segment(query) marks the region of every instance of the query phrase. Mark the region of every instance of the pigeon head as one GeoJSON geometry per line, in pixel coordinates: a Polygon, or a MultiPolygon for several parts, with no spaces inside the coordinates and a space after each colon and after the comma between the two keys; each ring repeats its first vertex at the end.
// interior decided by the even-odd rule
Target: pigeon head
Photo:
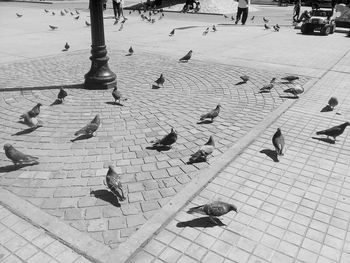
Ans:
{"type": "Polygon", "coordinates": [[[222,107],[219,103],[216,108],[218,108],[218,109],[222,107]]]}
{"type": "Polygon", "coordinates": [[[350,122],[345,122],[344,124],[346,127],[350,125],[350,122]]]}
{"type": "Polygon", "coordinates": [[[12,145],[7,143],[6,143],[3,148],[4,148],[5,151],[10,150],[8,149],[12,148],[12,145]]]}
{"type": "Polygon", "coordinates": [[[42,104],[40,103],[38,103],[37,106],[38,107],[42,106],[42,104]]]}
{"type": "Polygon", "coordinates": [[[271,79],[273,80],[270,81],[270,83],[274,83],[276,79],[275,77],[271,79]]]}
{"type": "Polygon", "coordinates": [[[117,89],[117,87],[116,84],[113,90],[114,93],[117,89]]]}
{"type": "Polygon", "coordinates": [[[189,54],[192,54],[194,52],[191,50],[190,49],[189,54]]]}
{"type": "Polygon", "coordinates": [[[172,134],[176,134],[176,130],[173,128],[171,128],[171,132],[172,134]]]}

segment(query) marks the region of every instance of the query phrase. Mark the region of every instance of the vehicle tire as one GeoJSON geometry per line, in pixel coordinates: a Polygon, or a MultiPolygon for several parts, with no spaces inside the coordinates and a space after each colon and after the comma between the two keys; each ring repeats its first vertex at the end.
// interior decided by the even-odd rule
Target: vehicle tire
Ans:
{"type": "Polygon", "coordinates": [[[320,35],[328,36],[326,35],[330,34],[331,28],[331,26],[327,25],[323,27],[320,32],[322,34],[320,35]]]}
{"type": "Polygon", "coordinates": [[[312,33],[313,30],[311,28],[308,24],[302,24],[301,29],[301,33],[304,34],[308,34],[312,33]]]}

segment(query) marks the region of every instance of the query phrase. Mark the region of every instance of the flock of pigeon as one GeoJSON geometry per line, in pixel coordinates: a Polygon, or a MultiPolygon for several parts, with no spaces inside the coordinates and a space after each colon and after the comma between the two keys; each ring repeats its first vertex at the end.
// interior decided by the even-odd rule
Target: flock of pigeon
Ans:
{"type": "MultiPolygon", "coordinates": [[[[208,215],[211,222],[215,224],[219,224],[217,217],[225,214],[231,211],[237,212],[237,207],[231,204],[219,201],[215,201],[205,205],[189,208],[188,213],[196,213],[208,215]]],[[[33,156],[23,153],[16,149],[11,144],[7,143],[4,146],[5,155],[13,162],[15,166],[32,165],[39,164],[38,157],[33,156]]],[[[126,199],[121,182],[121,178],[115,170],[113,166],[109,166],[104,183],[118,200],[122,201],[126,199]]],[[[207,142],[196,152],[191,155],[189,159],[188,164],[200,162],[206,162],[208,157],[212,154],[215,149],[214,136],[210,136],[207,142]]],[[[33,130],[43,126],[41,122],[38,118],[42,104],[40,102],[30,110],[20,116],[21,122],[33,130]]],[[[177,132],[172,128],[170,133],[161,138],[151,142],[152,148],[160,151],[166,149],[170,149],[177,140],[178,136],[177,132]]],[[[97,114],[92,121],[79,130],[74,134],[77,138],[70,141],[74,142],[78,138],[89,138],[93,136],[100,126],[100,116],[97,114]]],[[[279,127],[272,138],[272,143],[278,156],[284,156],[285,139],[279,127]]],[[[328,129],[316,132],[317,135],[326,135],[327,137],[333,137],[335,142],[337,137],[343,133],[346,127],[350,125],[349,121],[328,129]]],[[[221,106],[219,103],[215,108],[200,116],[200,122],[208,122],[212,123],[220,112],[221,106]]],[[[157,20],[153,17],[158,13],[160,13],[159,19],[163,19],[164,15],[162,8],[160,11],[154,10],[149,11],[148,16],[144,15],[139,9],[138,11],[142,20],[153,23],[157,20]]],[[[301,85],[292,85],[294,86],[283,91],[291,94],[296,98],[305,91],[301,85]]],[[[115,104],[123,105],[120,102],[128,100],[122,96],[120,91],[115,87],[112,92],[115,104]]],[[[53,105],[63,103],[66,96],[68,95],[66,91],[61,88],[53,105]]],[[[265,93],[269,92],[273,89],[276,78],[274,78],[267,84],[260,88],[260,93],[265,93]]],[[[164,87],[165,79],[162,73],[151,88],[157,88],[164,87]]],[[[70,13],[77,21],[79,18],[79,13],[76,9],[75,13],[64,9],[60,13],[61,17],[70,13]]],[[[338,104],[337,98],[333,97],[328,101],[329,110],[333,110],[338,104]]],[[[191,49],[186,55],[179,59],[180,62],[187,62],[191,59],[193,51],[191,49]]],[[[281,78],[291,84],[300,77],[291,75],[281,78]]],[[[251,80],[248,75],[240,76],[243,84],[251,80]]],[[[271,29],[267,24],[270,20],[263,16],[264,26],[265,29],[271,29]]],[[[130,46],[128,56],[134,55],[134,50],[130,46]]],[[[208,26],[202,35],[207,35],[211,29],[208,26]]],[[[62,51],[67,51],[70,47],[67,42],[62,51]]],[[[277,23],[273,28],[275,31],[279,31],[279,27],[277,23]]],[[[48,25],[52,30],[56,30],[58,26],[48,25]]],[[[217,31],[215,25],[212,25],[212,33],[217,31]]],[[[175,32],[175,28],[170,32],[169,36],[173,36],[175,32]]],[[[121,21],[121,30],[123,25],[127,19],[121,21]]],[[[86,26],[90,26],[90,22],[85,21],[86,26]]],[[[17,17],[22,17],[23,15],[16,13],[17,17]]],[[[51,12],[45,9],[46,14],[51,12]]],[[[55,16],[55,11],[50,13],[55,16]]],[[[118,24],[118,18],[114,23],[118,24]]],[[[235,21],[232,15],[231,20],[235,21]]],[[[255,17],[250,18],[253,21],[255,17]]],[[[225,14],[224,18],[228,18],[225,14]]]]}

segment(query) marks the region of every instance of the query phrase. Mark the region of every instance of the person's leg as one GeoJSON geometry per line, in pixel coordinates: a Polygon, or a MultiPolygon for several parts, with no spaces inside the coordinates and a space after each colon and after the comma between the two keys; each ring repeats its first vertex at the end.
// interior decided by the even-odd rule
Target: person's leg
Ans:
{"type": "Polygon", "coordinates": [[[123,12],[123,5],[124,4],[120,3],[120,15],[125,19],[123,12]]]}
{"type": "Polygon", "coordinates": [[[243,26],[245,24],[248,16],[248,6],[247,8],[243,8],[242,24],[243,26]]]}
{"type": "Polygon", "coordinates": [[[116,3],[117,11],[117,19],[121,18],[120,17],[120,13],[121,3],[119,2],[120,3],[116,3]]]}
{"type": "Polygon", "coordinates": [[[117,6],[115,1],[112,1],[113,6],[114,16],[116,19],[117,15],[117,6]]]}
{"type": "Polygon", "coordinates": [[[243,11],[242,8],[238,7],[237,12],[236,18],[236,22],[235,23],[237,24],[241,17],[242,11],[243,11]]]}

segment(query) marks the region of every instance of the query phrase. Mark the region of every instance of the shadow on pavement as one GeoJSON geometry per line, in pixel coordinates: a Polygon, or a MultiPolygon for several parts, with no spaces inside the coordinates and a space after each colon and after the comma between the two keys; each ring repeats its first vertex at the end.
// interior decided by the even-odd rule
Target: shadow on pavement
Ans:
{"type": "Polygon", "coordinates": [[[105,104],[111,105],[124,106],[124,105],[118,102],[112,102],[108,101],[110,102],[105,102],[105,104]]]}
{"type": "Polygon", "coordinates": [[[236,85],[241,85],[247,83],[243,81],[241,81],[235,84],[236,85]]]}
{"type": "Polygon", "coordinates": [[[326,106],[322,108],[320,112],[329,112],[334,110],[328,105],[326,105],[326,106]]]}
{"type": "Polygon", "coordinates": [[[77,137],[76,138],[71,140],[71,142],[75,142],[75,141],[88,139],[93,137],[93,135],[81,135],[77,137]]]}
{"type": "Polygon", "coordinates": [[[109,203],[117,207],[121,207],[121,206],[116,196],[115,196],[109,191],[105,189],[101,189],[99,190],[91,191],[90,194],[97,198],[109,203]]]}
{"type": "Polygon", "coordinates": [[[27,166],[31,166],[39,164],[39,162],[33,162],[35,163],[25,164],[15,165],[11,165],[0,167],[0,173],[5,173],[15,171],[27,166]]]}
{"type": "Polygon", "coordinates": [[[146,147],[146,149],[151,150],[157,150],[158,152],[167,151],[168,151],[172,148],[169,146],[165,146],[166,145],[162,146],[150,146],[146,147]]]}
{"type": "Polygon", "coordinates": [[[210,124],[214,122],[211,120],[206,119],[207,120],[200,121],[196,123],[198,124],[210,124]]]}
{"type": "Polygon", "coordinates": [[[267,149],[263,149],[265,150],[261,150],[260,153],[262,153],[269,157],[275,162],[279,162],[278,158],[277,153],[275,150],[267,149]]]}
{"type": "Polygon", "coordinates": [[[43,127],[41,126],[34,126],[36,127],[31,127],[23,130],[11,135],[12,136],[17,136],[21,135],[28,134],[34,131],[40,127],[43,127]]]}
{"type": "Polygon", "coordinates": [[[335,144],[335,140],[333,140],[328,138],[324,138],[312,137],[312,139],[313,139],[325,142],[331,144],[335,144]]]}
{"type": "Polygon", "coordinates": [[[225,224],[220,221],[217,217],[216,220],[218,223],[219,224],[216,224],[209,219],[209,217],[200,217],[202,218],[198,218],[191,220],[183,222],[179,222],[176,226],[179,228],[190,227],[200,227],[205,228],[210,227],[221,226],[225,226],[225,224]]]}
{"type": "Polygon", "coordinates": [[[288,99],[297,99],[300,97],[291,96],[287,96],[289,95],[284,96],[280,95],[282,96],[278,96],[281,98],[288,99]]]}

